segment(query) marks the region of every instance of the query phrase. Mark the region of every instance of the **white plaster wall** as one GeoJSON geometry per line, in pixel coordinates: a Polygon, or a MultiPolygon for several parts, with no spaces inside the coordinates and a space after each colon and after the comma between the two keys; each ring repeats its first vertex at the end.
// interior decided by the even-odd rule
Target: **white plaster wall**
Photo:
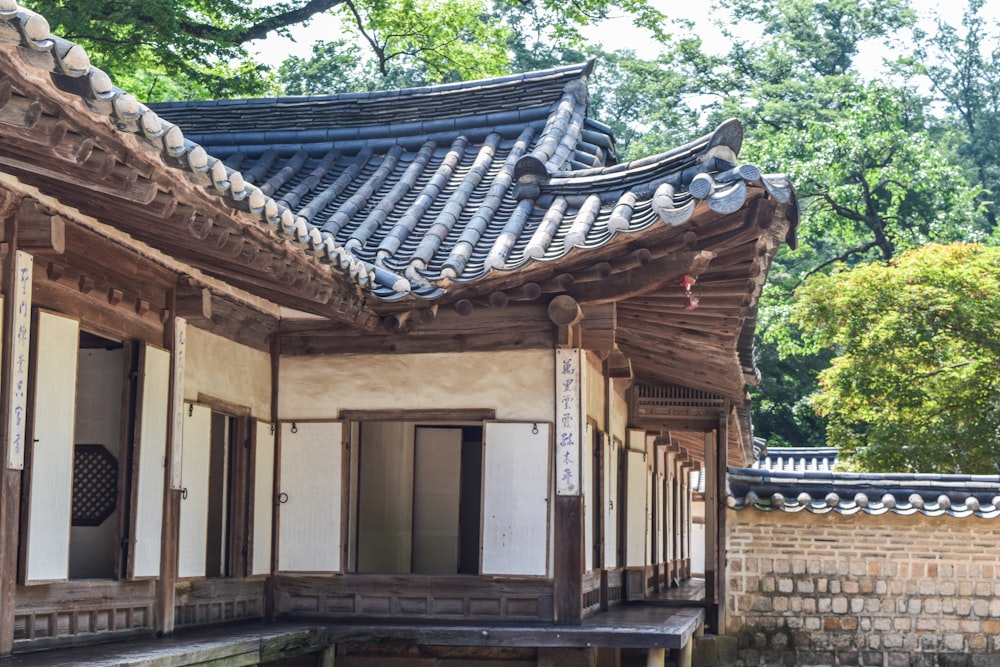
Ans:
{"type": "Polygon", "coordinates": [[[608,432],[623,442],[626,440],[626,432],[628,424],[628,406],[626,398],[627,389],[621,381],[612,380],[608,380],[610,387],[609,395],[610,401],[610,423],[608,426],[608,432]]]}
{"type": "Polygon", "coordinates": [[[693,577],[704,578],[705,568],[705,523],[693,523],[691,527],[691,572],[693,577]]]}
{"type": "Polygon", "coordinates": [[[391,355],[359,355],[289,356],[281,357],[279,375],[279,420],[335,418],[344,409],[373,410],[377,409],[424,410],[476,408],[495,409],[498,420],[525,420],[552,421],[554,417],[555,353],[550,350],[479,352],[391,355]]]}
{"type": "Polygon", "coordinates": [[[597,431],[606,431],[605,418],[606,413],[605,404],[605,382],[603,372],[603,363],[593,352],[587,352],[585,360],[584,381],[586,416],[597,424],[597,431]]]}
{"type": "Polygon", "coordinates": [[[184,400],[196,401],[200,392],[233,403],[250,407],[253,416],[269,422],[271,414],[271,370],[269,353],[248,347],[190,325],[187,330],[186,357],[184,376],[184,400]]]}

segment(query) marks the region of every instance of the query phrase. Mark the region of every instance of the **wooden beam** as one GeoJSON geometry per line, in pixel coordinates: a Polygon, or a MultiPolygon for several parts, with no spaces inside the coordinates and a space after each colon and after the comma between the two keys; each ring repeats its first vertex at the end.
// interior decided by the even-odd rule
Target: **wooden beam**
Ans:
{"type": "Polygon", "coordinates": [[[441,310],[432,322],[422,323],[415,318],[409,318],[414,327],[407,333],[390,332],[383,329],[368,332],[330,320],[283,320],[279,326],[282,354],[405,353],[479,351],[522,349],[553,349],[555,342],[555,331],[544,306],[536,304],[511,304],[504,309],[476,308],[466,316],[450,310],[441,310]]]}
{"type": "Polygon", "coordinates": [[[453,423],[466,422],[477,422],[496,419],[496,410],[492,408],[477,409],[471,408],[469,409],[409,410],[394,410],[382,409],[364,410],[352,409],[340,410],[337,418],[348,421],[437,421],[453,423]]]}
{"type": "Polygon", "coordinates": [[[49,212],[36,200],[24,197],[18,210],[18,248],[32,253],[49,252],[57,254],[64,254],[66,242],[65,235],[65,223],[62,217],[49,212]]]}
{"type": "Polygon", "coordinates": [[[578,279],[570,293],[579,303],[593,304],[602,304],[648,294],[677,281],[685,274],[699,275],[707,268],[715,255],[708,251],[685,251],[670,254],[651,261],[646,265],[633,270],[611,275],[604,280],[581,283],[578,279]]]}
{"type": "Polygon", "coordinates": [[[574,325],[581,321],[583,315],[583,311],[580,305],[573,297],[566,295],[561,295],[554,298],[549,304],[547,309],[549,317],[553,323],[559,326],[569,326],[574,325]]]}

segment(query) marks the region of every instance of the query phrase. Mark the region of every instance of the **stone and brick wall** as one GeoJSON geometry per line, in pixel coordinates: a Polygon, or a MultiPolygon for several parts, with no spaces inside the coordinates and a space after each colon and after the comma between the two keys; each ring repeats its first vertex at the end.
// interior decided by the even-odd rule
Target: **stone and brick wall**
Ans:
{"type": "Polygon", "coordinates": [[[882,515],[767,511],[749,508],[727,511],[728,585],[727,634],[737,636],[741,665],[869,665],[885,667],[973,667],[1000,666],[1000,520],[915,514],[906,516],[891,512],[882,515]]]}

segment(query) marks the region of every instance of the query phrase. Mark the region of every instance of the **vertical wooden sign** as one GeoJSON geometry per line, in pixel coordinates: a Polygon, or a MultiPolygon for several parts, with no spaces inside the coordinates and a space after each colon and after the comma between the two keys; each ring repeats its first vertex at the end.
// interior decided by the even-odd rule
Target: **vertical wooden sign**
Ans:
{"type": "Polygon", "coordinates": [[[581,443],[581,407],[582,385],[581,351],[577,349],[556,349],[556,416],[557,426],[555,470],[557,495],[579,495],[581,491],[580,447],[581,443]]]}
{"type": "Polygon", "coordinates": [[[13,301],[9,354],[11,371],[8,389],[10,411],[8,416],[9,434],[7,467],[13,469],[24,469],[25,436],[31,319],[33,258],[30,254],[20,251],[15,252],[15,276],[12,295],[13,301]]]}
{"type": "Polygon", "coordinates": [[[179,317],[175,317],[174,324],[172,390],[171,408],[172,412],[172,424],[170,454],[170,489],[179,490],[183,487],[182,478],[182,450],[184,423],[184,378],[186,334],[186,319],[179,317]]]}

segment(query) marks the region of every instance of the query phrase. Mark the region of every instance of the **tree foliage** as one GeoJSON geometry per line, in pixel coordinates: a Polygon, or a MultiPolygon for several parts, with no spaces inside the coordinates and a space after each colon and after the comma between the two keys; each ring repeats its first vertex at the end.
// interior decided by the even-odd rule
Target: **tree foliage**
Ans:
{"type": "Polygon", "coordinates": [[[95,65],[108,71],[116,82],[130,83],[150,101],[168,98],[183,90],[185,97],[212,97],[251,96],[275,92],[274,73],[265,65],[253,62],[249,45],[274,33],[288,35],[291,28],[308,22],[322,13],[335,12],[347,21],[344,34],[333,36],[330,47],[320,49],[319,56],[333,51],[334,61],[344,63],[344,57],[361,54],[337,40],[359,37],[369,50],[360,74],[385,82],[414,80],[414,72],[429,83],[507,73],[516,55],[510,48],[512,26],[502,18],[512,12],[524,17],[529,7],[550,18],[545,35],[548,42],[580,45],[582,27],[620,10],[633,14],[637,24],[655,35],[662,35],[662,15],[646,0],[577,0],[567,3],[550,0],[534,3],[508,0],[296,0],[246,2],[242,0],[82,0],[68,4],[62,0],[34,0],[32,8],[46,16],[55,32],[86,47],[95,65]],[[372,61],[379,78],[370,76],[372,61]]]}
{"type": "Polygon", "coordinates": [[[921,34],[913,56],[903,60],[901,69],[910,76],[928,80],[938,102],[943,103],[951,116],[945,121],[951,123],[959,136],[956,151],[970,173],[970,178],[982,186],[980,198],[991,233],[997,231],[1000,212],[997,199],[1000,194],[1000,27],[982,15],[988,5],[982,0],[970,0],[962,18],[960,26],[951,25],[938,18],[935,31],[928,35],[921,34]]]}
{"type": "Polygon", "coordinates": [[[820,414],[829,419],[828,440],[849,456],[851,465],[866,470],[993,474],[1000,459],[1000,327],[1000,248],[972,244],[930,245],[902,254],[889,263],[876,262],[815,277],[799,292],[793,318],[813,348],[834,350],[831,366],[820,374],[821,391],[813,400],[820,414]]]}

